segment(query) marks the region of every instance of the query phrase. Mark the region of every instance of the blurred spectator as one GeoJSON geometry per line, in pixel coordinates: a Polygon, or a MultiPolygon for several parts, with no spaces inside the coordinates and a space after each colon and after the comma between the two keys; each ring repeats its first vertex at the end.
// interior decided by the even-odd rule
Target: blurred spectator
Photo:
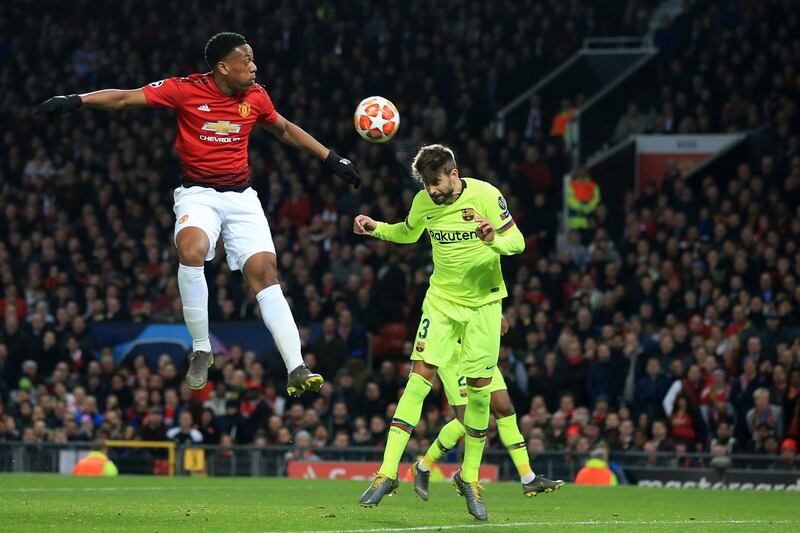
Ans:
{"type": "Polygon", "coordinates": [[[608,463],[608,453],[606,448],[597,448],[591,452],[590,459],[586,461],[585,465],[578,473],[576,477],[575,483],[581,485],[589,485],[616,486],[618,483],[616,475],[610,469],[608,463]]]}
{"type": "Polygon", "coordinates": [[[600,201],[600,190],[598,185],[591,177],[585,168],[580,167],[575,172],[567,188],[565,200],[568,208],[567,223],[567,228],[577,230],[582,233],[582,241],[585,245],[589,236],[588,230],[594,226],[593,216],[600,201]]]}
{"type": "Polygon", "coordinates": [[[553,119],[549,134],[554,137],[563,138],[567,131],[567,127],[577,111],[570,98],[562,98],[560,110],[553,119]]]}
{"type": "Polygon", "coordinates": [[[311,436],[309,432],[304,430],[301,430],[296,433],[293,438],[294,444],[291,451],[287,452],[283,458],[287,461],[291,460],[314,461],[318,461],[319,457],[313,453],[311,445],[311,436]]]}
{"type": "Polygon", "coordinates": [[[648,358],[646,369],[646,374],[639,379],[636,383],[634,398],[636,412],[647,414],[650,420],[663,415],[662,400],[666,394],[669,386],[669,379],[663,374],[659,359],[655,357],[648,358]]]}
{"type": "Polygon", "coordinates": [[[651,126],[651,121],[649,117],[641,114],[636,103],[632,102],[628,106],[627,113],[620,118],[615,129],[613,140],[614,143],[618,143],[626,139],[630,136],[645,133],[651,126]]]}
{"type": "Polygon", "coordinates": [[[610,347],[602,343],[597,350],[597,360],[589,369],[587,380],[587,391],[591,405],[596,405],[598,401],[602,399],[616,406],[618,400],[621,396],[624,373],[623,361],[621,356],[613,356],[610,347]]]}
{"type": "Polygon", "coordinates": [[[334,317],[326,317],[322,323],[322,334],[312,348],[318,359],[318,371],[325,376],[335,376],[338,369],[343,368],[348,358],[347,348],[343,339],[336,331],[337,326],[334,317]]]}
{"type": "Polygon", "coordinates": [[[144,420],[142,427],[140,427],[138,436],[144,441],[153,441],[166,440],[166,427],[163,422],[163,409],[159,406],[155,406],[150,409],[144,420]]]}
{"type": "Polygon", "coordinates": [[[91,451],[77,462],[73,468],[72,473],[75,476],[114,476],[118,475],[118,467],[107,457],[108,450],[103,444],[93,445],[91,451]]]}
{"type": "Polygon", "coordinates": [[[779,468],[790,469],[794,467],[797,460],[797,455],[798,449],[796,441],[790,438],[784,439],[780,447],[780,461],[778,464],[779,468]]]}
{"type": "Polygon", "coordinates": [[[749,410],[746,415],[746,421],[751,433],[755,433],[756,426],[765,426],[770,433],[780,440],[782,436],[782,415],[780,407],[770,403],[770,397],[769,390],[765,388],[758,388],[753,394],[754,407],[749,410]]]}
{"type": "Polygon", "coordinates": [[[166,438],[174,442],[179,445],[185,445],[198,444],[203,442],[203,434],[197,429],[193,427],[192,415],[187,410],[180,413],[178,425],[169,429],[166,434],[166,438]]]}
{"type": "Polygon", "coordinates": [[[248,420],[240,414],[240,402],[237,400],[228,400],[225,405],[225,414],[219,417],[217,424],[221,437],[226,436],[230,437],[235,443],[247,443],[251,438],[251,429],[248,420]]]}

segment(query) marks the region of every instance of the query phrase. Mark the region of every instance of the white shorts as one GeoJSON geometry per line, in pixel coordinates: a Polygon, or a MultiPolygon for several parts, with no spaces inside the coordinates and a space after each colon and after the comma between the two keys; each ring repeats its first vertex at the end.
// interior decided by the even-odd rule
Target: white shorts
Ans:
{"type": "Polygon", "coordinates": [[[255,190],[249,188],[242,192],[219,192],[211,188],[196,186],[186,188],[182,186],[174,191],[174,211],[176,218],[174,237],[185,227],[198,227],[207,234],[210,244],[206,261],[212,260],[215,256],[216,243],[221,233],[223,238],[228,264],[231,270],[241,270],[248,259],[259,252],[276,253],[268,222],[255,190]]]}

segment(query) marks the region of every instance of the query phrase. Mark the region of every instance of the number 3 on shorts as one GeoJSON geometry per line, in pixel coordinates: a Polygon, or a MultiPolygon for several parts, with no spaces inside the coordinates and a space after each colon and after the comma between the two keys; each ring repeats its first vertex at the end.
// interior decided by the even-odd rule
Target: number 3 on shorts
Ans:
{"type": "Polygon", "coordinates": [[[430,325],[430,321],[428,318],[424,318],[421,323],[422,328],[419,334],[419,338],[426,338],[428,334],[428,329],[430,325]]]}

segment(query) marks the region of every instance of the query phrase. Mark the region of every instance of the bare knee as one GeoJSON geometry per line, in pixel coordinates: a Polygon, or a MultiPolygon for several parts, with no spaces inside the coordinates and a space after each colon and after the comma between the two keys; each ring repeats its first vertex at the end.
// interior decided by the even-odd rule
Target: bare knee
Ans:
{"type": "Polygon", "coordinates": [[[491,384],[493,378],[490,377],[486,378],[467,378],[467,385],[471,387],[478,388],[486,387],[491,384]]]}
{"type": "Polygon", "coordinates": [[[437,371],[437,367],[424,362],[420,360],[413,360],[412,365],[411,372],[419,375],[426,379],[427,381],[432,382],[436,377],[437,371]]]}
{"type": "Polygon", "coordinates": [[[208,238],[204,231],[199,228],[193,227],[188,227],[179,232],[176,239],[179,261],[183,265],[196,267],[203,266],[210,246],[208,238]]]}
{"type": "Polygon", "coordinates": [[[243,268],[243,275],[250,290],[255,294],[257,294],[264,289],[278,283],[277,274],[277,263],[275,254],[263,252],[254,255],[247,260],[243,268]]]}
{"type": "Polygon", "coordinates": [[[491,411],[497,419],[508,417],[515,414],[515,410],[507,394],[505,391],[497,391],[491,395],[491,411]]]}

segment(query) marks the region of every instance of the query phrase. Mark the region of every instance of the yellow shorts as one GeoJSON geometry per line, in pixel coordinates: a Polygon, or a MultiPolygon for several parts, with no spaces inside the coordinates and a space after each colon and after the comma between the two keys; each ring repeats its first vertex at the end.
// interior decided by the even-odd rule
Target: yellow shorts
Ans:
{"type": "MultiPolygon", "coordinates": [[[[466,377],[458,373],[457,365],[449,365],[451,366],[440,367],[437,373],[442,384],[448,403],[453,406],[459,406],[466,405],[467,400],[466,377]]],[[[490,393],[500,390],[506,390],[507,386],[501,372],[496,365],[492,377],[492,381],[488,389],[490,393]]]]}
{"type": "Polygon", "coordinates": [[[469,378],[491,377],[495,375],[499,355],[502,319],[502,308],[500,299],[478,307],[468,307],[428,294],[422,304],[422,315],[416,337],[411,359],[423,361],[440,369],[451,366],[457,374],[469,378]]]}

